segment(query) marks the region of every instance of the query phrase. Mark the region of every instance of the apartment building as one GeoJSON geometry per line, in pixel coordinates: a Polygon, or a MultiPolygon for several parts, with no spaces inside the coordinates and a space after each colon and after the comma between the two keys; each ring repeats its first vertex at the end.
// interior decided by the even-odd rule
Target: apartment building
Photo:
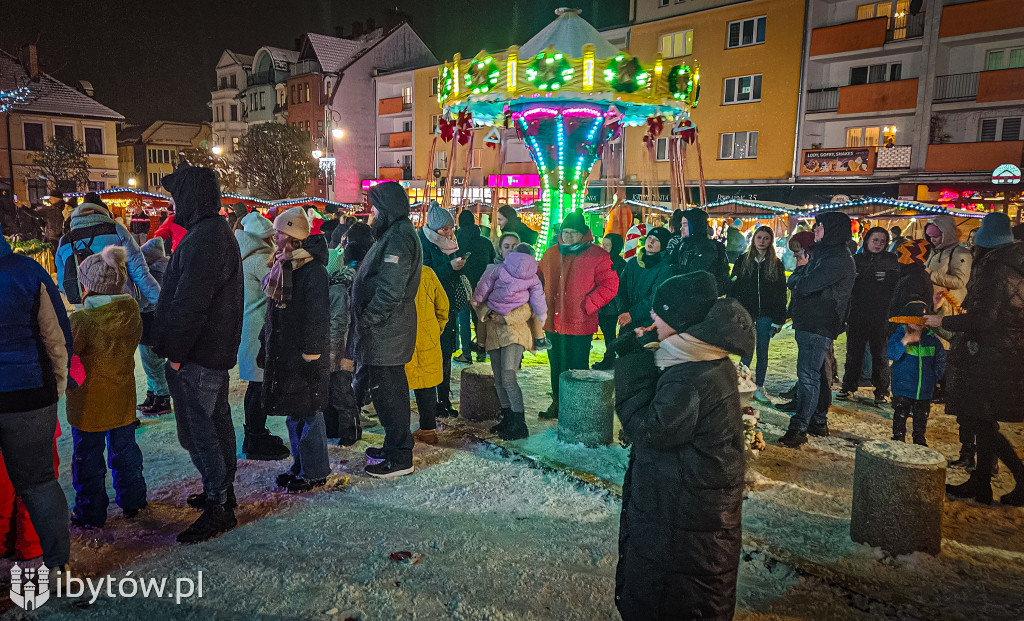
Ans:
{"type": "Polygon", "coordinates": [[[168,194],[161,184],[163,177],[172,173],[179,160],[178,153],[189,148],[210,148],[212,139],[212,129],[210,123],[191,123],[159,120],[149,125],[122,125],[117,132],[119,173],[118,185],[147,191],[168,194]]]}
{"type": "Polygon", "coordinates": [[[246,131],[245,112],[245,105],[240,96],[242,92],[246,90],[249,73],[252,67],[253,56],[241,54],[226,49],[221,55],[216,66],[216,82],[211,94],[212,146],[218,146],[227,154],[234,153],[240,138],[246,131]]]}

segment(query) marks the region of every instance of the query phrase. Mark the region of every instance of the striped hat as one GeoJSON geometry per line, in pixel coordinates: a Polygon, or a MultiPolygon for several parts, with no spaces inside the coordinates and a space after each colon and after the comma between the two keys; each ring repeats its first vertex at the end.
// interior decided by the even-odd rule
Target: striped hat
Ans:
{"type": "Polygon", "coordinates": [[[924,265],[930,243],[923,239],[911,239],[897,247],[897,253],[898,263],[909,265],[915,264],[924,265]]]}

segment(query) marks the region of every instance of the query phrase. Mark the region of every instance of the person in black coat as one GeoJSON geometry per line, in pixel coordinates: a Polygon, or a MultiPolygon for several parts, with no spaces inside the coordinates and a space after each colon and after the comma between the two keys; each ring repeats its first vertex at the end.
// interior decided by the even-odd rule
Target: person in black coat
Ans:
{"type": "Polygon", "coordinates": [[[650,229],[645,239],[644,246],[627,263],[621,274],[617,296],[609,306],[615,306],[618,313],[617,322],[623,332],[630,332],[639,327],[650,326],[650,316],[654,295],[658,286],[672,276],[672,267],[667,260],[665,249],[670,238],[669,230],[661,227],[650,229]]]}
{"type": "Polygon", "coordinates": [[[295,207],[282,212],[274,221],[276,249],[264,287],[268,300],[265,324],[260,335],[261,349],[258,361],[265,368],[262,399],[263,411],[270,415],[286,415],[293,464],[290,471],[277,477],[277,485],[291,492],[304,492],[324,485],[330,471],[323,411],[327,405],[329,374],[329,335],[330,307],[327,270],[328,251],[324,235],[310,236],[310,221],[301,208],[295,207]]]}
{"type": "Polygon", "coordinates": [[[168,360],[166,373],[175,412],[179,439],[202,476],[203,492],[191,500],[204,511],[199,519],[177,537],[180,543],[194,543],[208,539],[235,526],[233,482],[236,468],[236,441],[228,400],[229,370],[235,366],[241,337],[244,293],[242,264],[239,248],[225,219],[220,216],[220,191],[216,174],[212,169],[187,166],[184,162],[175,172],[163,178],[162,184],[172,194],[176,207],[175,223],[187,229],[187,233],[172,254],[164,275],[155,313],[154,352],[168,360]]]}
{"type": "Polygon", "coordinates": [[[412,359],[417,334],[416,297],[422,271],[423,253],[416,230],[409,218],[409,201],[404,189],[396,181],[373,186],[368,193],[373,219],[372,227],[376,240],[359,265],[353,282],[352,311],[355,322],[353,345],[357,363],[365,366],[371,395],[379,419],[385,430],[384,447],[367,449],[368,464],[365,470],[368,475],[380,478],[390,478],[414,473],[412,457],[413,439],[410,429],[411,411],[405,365],[412,359]]]}
{"type": "MultiPolygon", "coordinates": [[[[761,403],[772,404],[764,390],[764,383],[767,369],[769,344],[772,337],[779,332],[787,317],[787,291],[784,265],[775,253],[773,230],[767,226],[761,226],[755,231],[749,248],[738,257],[733,267],[728,296],[740,302],[754,320],[757,334],[755,380],[757,388],[753,398],[761,403]]],[[[749,366],[753,357],[742,359],[743,364],[749,366]]]]}
{"type": "MultiPolygon", "coordinates": [[[[609,303],[599,309],[598,314],[599,325],[605,345],[605,352],[602,360],[594,364],[592,368],[598,370],[613,370],[616,356],[613,343],[617,337],[618,321],[619,314],[617,304],[609,303]]],[[[616,233],[609,233],[602,238],[602,248],[610,254],[612,261],[612,267],[616,274],[620,278],[619,282],[621,287],[621,277],[627,263],[621,256],[624,245],[624,240],[622,236],[616,233]]],[[[668,252],[667,248],[664,252],[668,252]]]]}
{"type": "Polygon", "coordinates": [[[729,620],[733,618],[742,534],[742,509],[745,467],[743,429],[737,374],[728,354],[751,356],[756,338],[750,314],[734,299],[717,299],[718,291],[713,277],[704,271],[666,280],[655,293],[652,316],[660,344],[656,352],[639,346],[639,341],[631,335],[622,336],[617,344],[622,357],[615,364],[616,408],[624,429],[633,444],[623,489],[615,599],[623,621],[683,619],[729,620]]]}
{"type": "MultiPolygon", "coordinates": [[[[468,279],[471,290],[475,290],[476,286],[487,267],[493,263],[496,255],[494,247],[488,238],[482,236],[481,228],[476,224],[473,213],[466,208],[459,213],[458,226],[455,234],[459,247],[459,255],[465,258],[465,266],[462,272],[468,279]]],[[[458,313],[458,335],[461,342],[462,353],[454,360],[465,363],[472,363],[471,351],[477,351],[477,361],[486,361],[486,353],[481,346],[475,344],[472,339],[471,325],[475,327],[478,319],[469,307],[458,313]]]]}
{"type": "Polygon", "coordinates": [[[536,247],[538,237],[538,233],[521,221],[518,214],[514,208],[508,205],[503,205],[498,209],[497,221],[499,228],[503,234],[512,232],[518,235],[522,243],[526,243],[532,246],[536,247]]]}
{"type": "Polygon", "coordinates": [[[834,341],[845,329],[849,314],[850,300],[856,275],[856,268],[847,243],[851,240],[851,222],[848,216],[840,212],[826,212],[817,217],[813,230],[815,242],[809,257],[801,257],[787,284],[792,292],[790,310],[798,348],[797,371],[798,382],[796,399],[776,407],[783,411],[793,412],[788,431],[779,440],[780,444],[795,448],[807,442],[807,434],[828,436],[827,413],[831,403],[830,379],[826,360],[834,341]]]}
{"type": "Polygon", "coordinates": [[[858,388],[866,348],[870,351],[875,405],[888,403],[891,377],[887,355],[887,345],[889,333],[888,313],[900,271],[900,266],[895,255],[886,250],[889,243],[888,231],[881,227],[873,227],[864,235],[861,250],[854,257],[857,274],[851,296],[845,370],[842,387],[836,398],[840,400],[849,401],[858,388]]]}
{"type": "Polygon", "coordinates": [[[708,237],[709,230],[707,213],[703,209],[693,208],[683,211],[685,221],[680,230],[683,240],[679,242],[671,259],[675,274],[680,275],[701,271],[710,272],[715,279],[720,291],[726,291],[730,277],[728,260],[725,247],[722,243],[708,237]]]}

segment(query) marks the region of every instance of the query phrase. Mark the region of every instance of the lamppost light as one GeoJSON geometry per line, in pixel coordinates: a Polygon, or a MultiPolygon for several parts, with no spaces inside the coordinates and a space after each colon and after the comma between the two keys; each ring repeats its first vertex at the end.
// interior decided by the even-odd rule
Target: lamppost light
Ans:
{"type": "Polygon", "coordinates": [[[321,150],[317,149],[312,151],[312,155],[315,159],[319,159],[322,157],[323,153],[321,150]]]}
{"type": "Polygon", "coordinates": [[[331,134],[332,132],[332,136],[336,139],[340,139],[344,136],[344,132],[343,129],[339,128],[333,128],[331,134]]]}
{"type": "Polygon", "coordinates": [[[215,155],[220,156],[223,152],[223,147],[219,145],[216,145],[211,148],[211,152],[215,155]]]}
{"type": "Polygon", "coordinates": [[[135,178],[134,177],[130,177],[128,180],[128,184],[130,187],[134,187],[136,184],[137,183],[135,178]]]}

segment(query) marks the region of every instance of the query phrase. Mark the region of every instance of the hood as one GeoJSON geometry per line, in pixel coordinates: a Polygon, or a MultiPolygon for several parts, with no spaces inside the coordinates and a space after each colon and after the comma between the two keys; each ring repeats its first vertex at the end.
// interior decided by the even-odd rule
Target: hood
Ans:
{"type": "Polygon", "coordinates": [[[537,261],[533,256],[517,252],[513,252],[506,257],[503,264],[508,272],[513,276],[519,279],[526,279],[537,274],[537,261]]]}
{"type": "Polygon", "coordinates": [[[220,188],[216,174],[212,169],[187,166],[179,166],[175,172],[164,177],[161,183],[171,194],[175,204],[175,223],[188,230],[203,219],[220,216],[220,188]]]}
{"type": "Polygon", "coordinates": [[[834,246],[848,243],[852,238],[851,227],[852,223],[850,218],[844,213],[836,211],[820,214],[816,219],[816,224],[822,224],[824,228],[824,235],[820,242],[816,242],[815,246],[834,246]]]}
{"type": "Polygon", "coordinates": [[[163,238],[157,237],[149,240],[141,246],[141,251],[149,265],[159,260],[167,259],[167,257],[164,246],[163,238]]]}
{"type": "Polygon", "coordinates": [[[74,210],[71,215],[71,218],[77,218],[90,215],[98,215],[103,216],[112,220],[111,212],[101,205],[90,203],[83,203],[74,210]]]}
{"type": "Polygon", "coordinates": [[[621,256],[624,245],[624,241],[622,236],[616,233],[611,233],[605,236],[605,238],[610,240],[612,248],[610,255],[614,257],[617,256],[621,256]]]}
{"type": "Polygon", "coordinates": [[[749,357],[753,355],[756,341],[755,328],[750,315],[735,298],[721,298],[715,301],[705,318],[699,323],[685,331],[705,343],[724,349],[734,355],[749,357]]]}
{"type": "Polygon", "coordinates": [[[1,258],[10,254],[13,254],[13,250],[9,244],[3,236],[2,231],[2,224],[0,224],[0,258],[1,258]]]}
{"type": "Polygon", "coordinates": [[[274,250],[274,246],[271,239],[258,236],[241,229],[234,231],[234,235],[239,247],[241,257],[243,260],[254,254],[271,254],[274,250]]]}
{"type": "Polygon", "coordinates": [[[320,234],[318,235],[311,235],[302,241],[302,248],[309,252],[312,258],[326,267],[329,261],[329,251],[325,235],[320,234]]]}
{"type": "Polygon", "coordinates": [[[932,224],[939,228],[942,233],[941,244],[936,249],[943,249],[958,243],[955,220],[953,216],[947,215],[939,215],[932,220],[932,224]]]}
{"type": "Polygon", "coordinates": [[[874,233],[882,233],[886,236],[887,241],[881,252],[877,254],[883,254],[886,250],[889,244],[888,237],[888,232],[885,228],[878,226],[870,228],[862,237],[860,248],[863,253],[868,253],[866,246],[867,241],[874,233]]]}
{"type": "MultiPolygon", "coordinates": [[[[466,224],[460,224],[459,228],[455,231],[456,238],[460,241],[460,245],[466,245],[470,241],[477,237],[481,237],[481,229],[476,223],[468,223],[466,224]]],[[[466,210],[461,213],[471,213],[466,210]]]]}
{"type": "Polygon", "coordinates": [[[989,254],[992,257],[988,260],[1000,263],[1021,274],[1021,279],[1024,279],[1024,243],[1016,242],[1007,246],[991,249],[989,254]]]}
{"type": "Polygon", "coordinates": [[[708,218],[707,214],[704,210],[696,208],[692,208],[683,211],[683,217],[688,221],[689,236],[702,239],[707,237],[708,225],[708,218]]]}
{"type": "Polygon", "coordinates": [[[409,201],[408,196],[400,184],[396,182],[388,182],[373,186],[369,191],[368,196],[372,206],[376,208],[384,221],[381,230],[386,228],[396,221],[409,216],[409,201]]]}

